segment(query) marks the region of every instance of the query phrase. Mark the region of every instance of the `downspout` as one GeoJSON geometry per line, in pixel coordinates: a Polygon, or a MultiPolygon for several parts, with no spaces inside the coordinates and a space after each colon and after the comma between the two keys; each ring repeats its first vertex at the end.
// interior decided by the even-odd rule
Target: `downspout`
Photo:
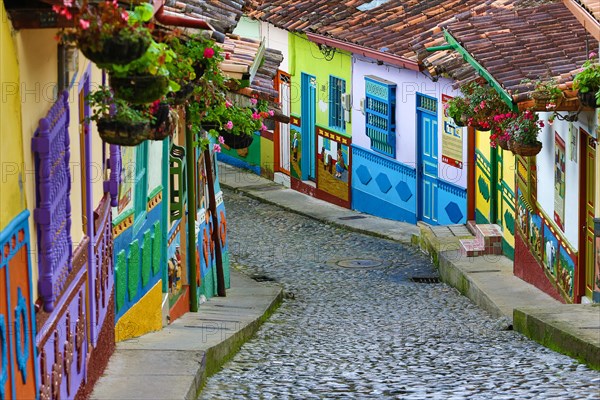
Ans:
{"type": "Polygon", "coordinates": [[[187,206],[188,252],[187,257],[190,294],[189,293],[190,303],[190,312],[198,312],[198,307],[197,279],[196,270],[196,241],[195,224],[196,220],[195,177],[194,171],[195,161],[194,132],[190,129],[189,112],[188,106],[186,108],[186,137],[185,141],[186,155],[188,207],[187,206]]]}

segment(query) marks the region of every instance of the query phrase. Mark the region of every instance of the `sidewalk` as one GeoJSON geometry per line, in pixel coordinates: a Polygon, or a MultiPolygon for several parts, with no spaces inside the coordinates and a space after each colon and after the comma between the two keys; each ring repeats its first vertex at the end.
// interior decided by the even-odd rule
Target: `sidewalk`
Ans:
{"type": "Polygon", "coordinates": [[[272,283],[259,283],[232,269],[231,274],[231,287],[227,292],[227,297],[213,297],[207,302],[201,305],[199,313],[187,313],[163,330],[118,343],[106,369],[94,388],[91,399],[196,399],[206,377],[214,373],[256,332],[263,321],[275,310],[282,300],[282,290],[279,285],[272,283]]]}
{"type": "Polygon", "coordinates": [[[219,163],[220,181],[222,186],[241,192],[256,199],[275,204],[289,210],[323,222],[360,232],[409,244],[418,245],[430,254],[435,265],[438,266],[441,280],[454,287],[480,307],[496,317],[507,317],[514,329],[547,347],[575,358],[596,369],[600,369],[600,305],[563,305],[533,286],[514,276],[512,261],[502,256],[464,257],[460,255],[458,240],[466,234],[463,226],[429,228],[425,225],[415,225],[383,219],[343,208],[287,188],[255,174],[223,163],[219,163]]]}

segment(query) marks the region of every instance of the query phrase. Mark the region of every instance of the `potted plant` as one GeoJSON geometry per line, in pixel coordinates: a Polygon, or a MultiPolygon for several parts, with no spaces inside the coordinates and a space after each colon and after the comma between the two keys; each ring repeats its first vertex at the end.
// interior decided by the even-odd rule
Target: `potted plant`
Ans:
{"type": "Polygon", "coordinates": [[[504,123],[504,136],[510,140],[510,148],[513,153],[523,156],[535,156],[542,150],[542,143],[537,140],[538,133],[544,125],[543,121],[540,121],[538,115],[530,110],[517,114],[512,114],[504,123]]]}
{"type": "Polygon", "coordinates": [[[158,99],[170,91],[174,92],[180,89],[179,83],[169,79],[169,64],[177,62],[177,56],[173,50],[165,43],[158,43],[153,40],[144,55],[128,64],[124,65],[112,65],[108,68],[109,72],[110,84],[116,97],[131,103],[137,104],[150,103],[158,99]]]}
{"type": "Polygon", "coordinates": [[[589,59],[584,62],[582,69],[575,77],[573,81],[573,87],[578,90],[578,97],[583,105],[594,108],[600,107],[600,64],[596,53],[592,52],[589,59]]]}
{"type": "Polygon", "coordinates": [[[493,117],[499,114],[505,113],[510,111],[508,106],[502,99],[495,89],[488,85],[483,85],[475,81],[461,87],[461,91],[464,94],[465,100],[471,107],[467,119],[467,124],[479,130],[488,130],[492,129],[493,117]]]}
{"type": "Polygon", "coordinates": [[[509,131],[506,130],[511,121],[518,117],[517,113],[511,112],[500,114],[495,115],[492,120],[491,129],[490,141],[491,147],[499,147],[505,150],[511,150],[511,139],[509,131]]]}
{"type": "Polygon", "coordinates": [[[133,11],[128,11],[118,6],[118,2],[106,0],[91,3],[87,0],[83,0],[80,6],[72,0],[63,0],[63,5],[53,5],[53,10],[58,14],[74,20],[74,28],[60,30],[58,37],[61,42],[75,43],[85,56],[93,62],[101,66],[112,64],[117,65],[126,64],[142,56],[150,44],[151,36],[149,29],[142,24],[152,19],[153,12],[153,6],[147,3],[135,7],[133,11]]]}
{"type": "Polygon", "coordinates": [[[212,136],[216,137],[221,136],[228,147],[235,149],[248,148],[253,141],[255,132],[266,129],[263,121],[265,117],[272,116],[273,112],[267,110],[266,103],[255,99],[250,99],[251,105],[248,107],[238,106],[227,100],[222,103],[217,105],[206,111],[201,123],[203,128],[207,130],[212,136]]]}
{"type": "Polygon", "coordinates": [[[92,115],[88,119],[96,122],[100,136],[107,143],[125,146],[134,146],[149,138],[150,131],[154,118],[147,107],[137,108],[130,107],[125,101],[114,98],[108,87],[102,85],[99,89],[89,94],[86,99],[92,108],[92,115]]]}
{"type": "Polygon", "coordinates": [[[163,140],[171,135],[175,128],[176,124],[174,120],[170,104],[167,102],[156,100],[150,107],[150,113],[153,117],[150,126],[150,130],[148,135],[148,139],[153,140],[163,140]]]}
{"type": "Polygon", "coordinates": [[[544,81],[540,79],[533,81],[526,79],[520,82],[533,89],[531,92],[531,98],[535,100],[535,108],[545,110],[554,110],[561,104],[564,98],[563,92],[559,88],[555,78],[551,78],[544,81]]]}
{"type": "Polygon", "coordinates": [[[456,125],[460,127],[466,126],[468,120],[472,115],[471,106],[466,98],[458,96],[451,99],[443,105],[447,116],[453,119],[456,125]]]}

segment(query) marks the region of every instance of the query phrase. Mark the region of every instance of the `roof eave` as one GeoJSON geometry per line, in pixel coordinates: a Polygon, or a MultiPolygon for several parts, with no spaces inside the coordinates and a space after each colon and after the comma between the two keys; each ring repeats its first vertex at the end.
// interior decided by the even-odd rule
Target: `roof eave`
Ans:
{"type": "Polygon", "coordinates": [[[355,54],[359,54],[391,65],[416,71],[420,70],[418,63],[412,60],[399,56],[382,52],[362,46],[321,35],[308,32],[306,34],[308,39],[312,42],[325,45],[339,49],[348,51],[355,54]]]}
{"type": "Polygon", "coordinates": [[[600,22],[598,21],[579,4],[573,0],[563,0],[563,2],[568,9],[572,12],[575,17],[584,27],[596,40],[600,41],[600,22]]]}

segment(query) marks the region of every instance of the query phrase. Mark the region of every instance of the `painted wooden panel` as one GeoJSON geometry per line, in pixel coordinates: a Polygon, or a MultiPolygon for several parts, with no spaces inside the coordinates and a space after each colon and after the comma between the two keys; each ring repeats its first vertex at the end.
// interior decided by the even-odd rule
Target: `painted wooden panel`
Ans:
{"type": "Polygon", "coordinates": [[[53,312],[45,316],[44,322],[38,329],[36,340],[36,345],[39,350],[38,361],[40,368],[40,380],[39,399],[59,398],[73,398],[86,379],[89,359],[88,354],[88,346],[89,340],[87,327],[88,323],[87,319],[88,279],[87,270],[89,260],[88,253],[88,239],[84,239],[73,253],[72,281],[64,294],[57,303],[53,312]]]}
{"type": "Polygon", "coordinates": [[[35,154],[36,174],[36,208],[34,212],[34,217],[38,231],[39,263],[39,292],[44,301],[44,307],[46,311],[52,311],[55,302],[62,292],[71,268],[72,244],[70,233],[71,225],[71,207],[70,202],[71,178],[69,166],[70,154],[68,126],[69,126],[69,113],[68,92],[64,92],[50,110],[45,118],[42,118],[32,140],[32,148],[35,154]]]}
{"type": "Polygon", "coordinates": [[[31,265],[29,258],[29,236],[28,223],[29,211],[25,210],[16,216],[0,234],[0,398],[31,399],[35,398],[37,390],[35,336],[35,322],[32,289],[31,265]]]}

